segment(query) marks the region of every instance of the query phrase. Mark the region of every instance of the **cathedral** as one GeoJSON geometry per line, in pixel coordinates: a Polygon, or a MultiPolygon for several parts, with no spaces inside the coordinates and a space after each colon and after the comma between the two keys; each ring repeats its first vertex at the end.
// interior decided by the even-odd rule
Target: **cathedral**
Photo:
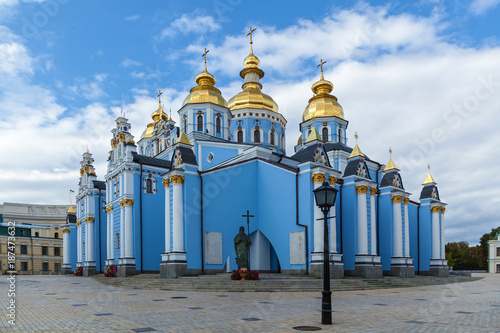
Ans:
{"type": "Polygon", "coordinates": [[[65,228],[63,271],[69,272],[81,266],[85,276],[117,264],[119,277],[146,272],[159,272],[162,278],[228,272],[237,268],[234,239],[242,225],[250,238],[249,269],[258,271],[321,276],[323,261],[323,214],[315,202],[313,191],[325,182],[338,190],[335,206],[329,212],[330,268],[332,279],[347,276],[371,278],[387,275],[412,278],[415,274],[445,276],[449,273],[444,251],[444,214],[446,204],[441,201],[436,184],[429,171],[418,199],[411,199],[403,184],[403,176],[389,155],[387,164],[374,161],[364,154],[357,141],[353,149],[347,145],[348,121],[338,100],[332,93],[333,84],[324,78],[322,60],[320,80],[312,84],[312,97],[305,102],[299,137],[293,153],[286,151],[286,120],[273,98],[263,92],[262,80],[264,75],[259,58],[254,54],[251,28],[249,54],[244,60],[240,76],[243,82],[241,91],[227,101],[216,86],[216,78],[207,71],[206,52],[204,70],[196,76],[195,83],[178,111],[178,125],[164,110],[159,92],[157,110],[152,113],[152,119],[138,141],[131,133],[131,125],[124,116],[118,117],[113,127],[107,170],[103,180],[98,180],[90,151],[84,152],[81,164],[75,223],[68,223],[65,228]]]}

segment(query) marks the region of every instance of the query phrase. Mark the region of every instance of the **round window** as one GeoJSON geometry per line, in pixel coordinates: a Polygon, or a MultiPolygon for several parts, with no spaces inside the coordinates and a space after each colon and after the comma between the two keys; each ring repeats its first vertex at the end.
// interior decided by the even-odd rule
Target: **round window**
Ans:
{"type": "Polygon", "coordinates": [[[212,162],[214,158],[214,154],[211,152],[210,152],[207,157],[207,160],[209,163],[213,163],[212,162]]]}
{"type": "Polygon", "coordinates": [[[54,226],[54,230],[59,230],[59,227],[56,226],[55,228],[54,226]]]}

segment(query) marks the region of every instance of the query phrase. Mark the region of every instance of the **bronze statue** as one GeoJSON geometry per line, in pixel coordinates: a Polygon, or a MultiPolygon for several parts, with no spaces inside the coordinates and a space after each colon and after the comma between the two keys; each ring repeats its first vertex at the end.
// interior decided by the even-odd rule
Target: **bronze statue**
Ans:
{"type": "Polygon", "coordinates": [[[239,229],[239,233],[235,236],[234,241],[235,250],[236,254],[236,262],[238,266],[238,270],[245,268],[249,269],[248,264],[249,266],[248,259],[249,247],[251,243],[249,237],[244,233],[245,229],[242,225],[239,229]]]}

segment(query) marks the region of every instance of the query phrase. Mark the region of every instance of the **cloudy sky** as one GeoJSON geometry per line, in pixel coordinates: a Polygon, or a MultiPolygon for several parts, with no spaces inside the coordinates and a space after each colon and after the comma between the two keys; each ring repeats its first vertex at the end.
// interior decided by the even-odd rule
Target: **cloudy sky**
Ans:
{"type": "Polygon", "coordinates": [[[500,225],[499,149],[500,97],[500,0],[445,1],[431,0],[390,2],[374,1],[347,1],[283,2],[228,0],[202,1],[125,1],[115,2],[60,0],[0,0],[0,201],[60,204],[68,202],[69,189],[77,190],[79,162],[87,147],[95,155],[98,178],[104,177],[111,130],[122,106],[131,122],[133,135],[140,136],[157,104],[157,90],[162,89],[164,106],[172,109],[174,119],[196,76],[203,68],[202,49],[209,48],[208,69],[217,79],[217,86],[227,100],[241,89],[242,80],[239,76],[243,59],[248,53],[248,26],[258,27],[254,37],[254,49],[266,74],[262,81],[264,91],[273,97],[288,121],[287,132],[288,155],[292,154],[302,113],[312,93],[309,87],[320,77],[316,64],[326,59],[325,78],[334,83],[334,90],[349,122],[349,145],[354,145],[354,133],[358,131],[360,149],[373,159],[385,164],[389,157],[388,148],[392,147],[394,160],[401,170],[405,186],[416,202],[429,164],[443,200],[449,204],[446,214],[446,241],[466,240],[475,245],[481,235],[500,225]]]}

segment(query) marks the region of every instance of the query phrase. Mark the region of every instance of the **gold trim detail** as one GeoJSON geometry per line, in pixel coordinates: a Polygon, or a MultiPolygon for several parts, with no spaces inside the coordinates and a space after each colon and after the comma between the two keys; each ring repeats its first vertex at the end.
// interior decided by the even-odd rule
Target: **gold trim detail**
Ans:
{"type": "Polygon", "coordinates": [[[120,207],[122,207],[123,209],[124,204],[123,200],[119,202],[120,207]]]}
{"type": "Polygon", "coordinates": [[[326,179],[326,175],[323,173],[316,173],[311,176],[313,183],[323,183],[326,179]]]}
{"type": "Polygon", "coordinates": [[[430,208],[432,213],[437,213],[441,212],[441,207],[439,206],[434,206],[430,208]]]}
{"type": "Polygon", "coordinates": [[[447,208],[443,207],[441,209],[441,213],[444,214],[444,213],[446,209],[447,208]]]}
{"type": "Polygon", "coordinates": [[[373,187],[370,187],[370,195],[373,196],[377,194],[377,188],[373,187]]]}
{"type": "Polygon", "coordinates": [[[334,176],[329,176],[329,181],[330,185],[334,185],[337,181],[337,178],[334,176]]]}
{"type": "Polygon", "coordinates": [[[70,230],[68,229],[62,229],[63,234],[66,233],[70,233],[70,230]]]}
{"type": "Polygon", "coordinates": [[[407,205],[409,203],[410,199],[406,197],[404,199],[404,204],[407,205]]]}
{"type": "Polygon", "coordinates": [[[359,185],[361,186],[356,186],[356,193],[359,194],[366,194],[368,191],[369,187],[365,185],[359,185]]]}
{"type": "Polygon", "coordinates": [[[114,148],[116,147],[116,139],[112,139],[111,142],[111,147],[114,148]]]}
{"type": "Polygon", "coordinates": [[[165,188],[169,187],[170,185],[170,180],[168,178],[164,178],[162,182],[165,188]]]}
{"type": "Polygon", "coordinates": [[[391,199],[393,203],[401,203],[403,200],[403,196],[399,195],[395,195],[397,196],[392,196],[391,199]]]}
{"type": "Polygon", "coordinates": [[[180,175],[174,175],[170,177],[171,179],[172,184],[181,184],[181,186],[184,182],[184,176],[180,175]]]}
{"type": "Polygon", "coordinates": [[[81,221],[77,221],[76,224],[77,227],[80,227],[81,225],[81,221]]]}
{"type": "Polygon", "coordinates": [[[125,199],[123,200],[124,206],[132,206],[134,202],[134,200],[132,199],[125,199]]]}
{"type": "Polygon", "coordinates": [[[93,223],[95,222],[95,218],[93,217],[88,217],[86,218],[85,219],[85,223],[93,223]]]}

